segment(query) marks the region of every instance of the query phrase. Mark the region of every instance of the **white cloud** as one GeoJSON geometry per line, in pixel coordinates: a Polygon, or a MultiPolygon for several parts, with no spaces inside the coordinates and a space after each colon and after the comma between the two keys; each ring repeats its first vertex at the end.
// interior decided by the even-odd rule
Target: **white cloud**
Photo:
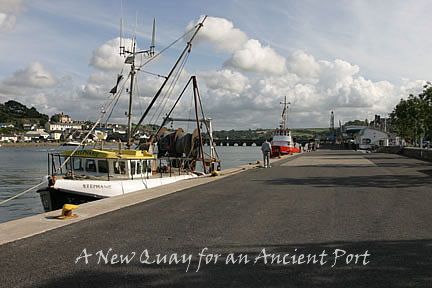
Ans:
{"type": "Polygon", "coordinates": [[[56,81],[50,72],[49,72],[43,67],[41,63],[37,62],[32,62],[26,69],[17,71],[10,77],[3,81],[3,85],[19,87],[42,88],[46,88],[54,86],[56,83],[56,81]]]}
{"type": "MultiPolygon", "coordinates": [[[[203,26],[197,35],[194,41],[195,44],[205,42],[213,44],[216,50],[226,52],[234,52],[241,48],[243,44],[247,42],[248,38],[246,33],[237,28],[235,28],[232,22],[224,18],[212,17],[207,17],[206,21],[205,21],[203,26]]],[[[186,29],[187,32],[204,19],[202,15],[197,23],[190,22],[186,29]]]]}
{"type": "Polygon", "coordinates": [[[271,47],[267,46],[263,47],[259,41],[254,39],[251,39],[246,42],[243,47],[235,52],[230,59],[226,61],[224,65],[234,67],[245,71],[254,72],[264,73],[281,74],[286,71],[286,64],[285,66],[286,59],[276,53],[271,47]]]}
{"type": "Polygon", "coordinates": [[[319,64],[315,60],[315,58],[311,55],[306,54],[303,50],[296,50],[287,60],[287,66],[289,71],[303,78],[316,78],[319,72],[320,72],[320,68],[319,64]]]}
{"type": "Polygon", "coordinates": [[[90,75],[85,85],[82,85],[80,91],[82,96],[86,98],[101,99],[106,99],[109,94],[108,94],[112,87],[114,87],[116,82],[114,74],[112,73],[97,72],[90,75]]]}
{"type": "MultiPolygon", "coordinates": [[[[124,64],[125,58],[119,55],[120,38],[118,37],[108,41],[93,51],[92,57],[90,61],[90,65],[102,70],[107,71],[120,71],[124,64]]],[[[131,43],[131,39],[125,39],[125,46],[129,48],[131,43]]]]}
{"type": "Polygon", "coordinates": [[[417,94],[421,91],[424,81],[408,81],[402,86],[397,86],[387,81],[380,81],[376,82],[366,79],[360,75],[360,67],[339,59],[333,61],[315,60],[313,56],[301,51],[297,51],[288,57],[287,64],[288,70],[281,74],[250,74],[243,89],[233,90],[229,79],[234,77],[221,77],[225,75],[230,76],[228,70],[204,72],[207,77],[202,77],[205,81],[208,88],[206,92],[207,100],[212,116],[215,120],[215,128],[219,123],[223,128],[236,127],[263,127],[267,128],[276,127],[280,120],[280,102],[285,94],[291,103],[289,114],[290,127],[328,127],[330,111],[336,107],[337,120],[344,122],[349,120],[370,118],[375,114],[382,114],[389,113],[398,102],[400,98],[406,98],[410,93],[417,94]]]}
{"type": "MultiPolygon", "coordinates": [[[[310,53],[305,51],[314,51],[308,45],[300,46],[303,50],[277,50],[287,52],[285,56],[263,43],[262,38],[248,39],[247,35],[226,19],[213,17],[209,17],[202,30],[198,35],[197,42],[206,42],[215,49],[229,54],[219,53],[216,58],[208,49],[196,50],[198,58],[193,57],[195,72],[198,76],[199,86],[207,114],[214,119],[214,129],[270,128],[278,126],[281,114],[280,103],[285,95],[291,103],[289,113],[289,127],[327,127],[331,109],[336,108],[336,121],[369,118],[375,114],[382,114],[391,111],[400,98],[406,98],[410,93],[419,94],[424,81],[404,80],[401,86],[388,81],[369,80],[365,75],[364,65],[353,65],[359,63],[342,55],[336,57],[327,55],[323,56],[316,52],[310,53]]],[[[115,85],[116,75],[124,66],[124,58],[119,56],[119,37],[108,41],[96,39],[101,45],[94,50],[90,62],[93,67],[102,70],[87,76],[86,71],[80,70],[80,75],[69,72],[73,77],[82,78],[78,83],[60,76],[56,78],[39,63],[35,62],[24,69],[14,72],[5,72],[0,80],[0,100],[5,101],[13,99],[29,105],[35,105],[38,110],[51,114],[62,111],[71,115],[74,119],[95,120],[98,114],[98,107],[108,99],[110,89],[115,85]]],[[[160,86],[162,79],[138,73],[133,113],[135,123],[160,86]]],[[[122,123],[126,121],[124,112],[127,111],[128,98],[126,94],[118,101],[118,106],[110,121],[122,123]]],[[[174,88],[173,97],[177,96],[179,92],[188,79],[189,74],[185,73],[174,88]]],[[[56,66],[56,75],[68,74],[68,68],[75,71],[82,68],[72,68],[64,63],[56,66]]],[[[174,112],[189,112],[189,103],[185,97],[174,112]]],[[[155,108],[164,106],[163,94],[156,103],[155,108]]],[[[84,55],[76,53],[69,59],[85,59],[84,55]]],[[[33,60],[43,58],[35,53],[30,55],[33,60]]],[[[12,11],[4,12],[0,10],[2,14],[17,15],[12,11]]],[[[151,120],[151,113],[144,122],[151,120]]],[[[258,37],[259,31],[255,31],[254,37],[258,37]]],[[[167,100],[167,108],[173,100],[167,100]]],[[[295,44],[291,49],[298,49],[295,44]]],[[[166,109],[159,114],[164,115],[166,109]]]]}
{"type": "MultiPolygon", "coordinates": [[[[109,71],[120,72],[125,65],[127,65],[128,70],[131,65],[125,64],[125,60],[128,55],[127,53],[125,56],[120,56],[119,51],[120,53],[120,39],[121,38],[117,37],[106,42],[99,47],[93,50],[92,56],[90,60],[90,65],[94,67],[103,71],[109,71]]],[[[122,38],[122,46],[124,46],[126,51],[133,51],[132,43],[132,39],[128,38],[122,38]]],[[[136,56],[135,60],[135,64],[138,66],[147,61],[145,54],[141,53],[136,56]]],[[[159,60],[162,56],[160,55],[152,61],[154,63],[159,60]]],[[[136,51],[141,51],[140,47],[136,47],[136,51]]]]}
{"type": "Polygon", "coordinates": [[[225,69],[220,71],[215,71],[215,70],[199,72],[200,78],[203,78],[206,83],[207,87],[214,89],[223,89],[232,92],[236,93],[240,93],[244,91],[244,90],[249,84],[248,78],[242,74],[238,72],[225,69]]]}
{"type": "Polygon", "coordinates": [[[0,3],[0,32],[6,32],[10,31],[15,27],[16,21],[16,17],[20,12],[25,10],[24,0],[2,0],[0,3]]]}

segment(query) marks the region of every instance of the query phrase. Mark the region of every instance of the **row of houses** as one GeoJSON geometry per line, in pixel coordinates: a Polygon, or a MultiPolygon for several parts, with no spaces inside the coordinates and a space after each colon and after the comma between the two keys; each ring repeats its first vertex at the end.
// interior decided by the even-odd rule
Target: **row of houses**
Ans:
{"type": "MultiPolygon", "coordinates": [[[[66,121],[62,123],[55,123],[47,122],[44,127],[39,127],[38,125],[34,124],[24,128],[25,132],[16,133],[0,134],[0,142],[48,142],[71,141],[78,141],[84,138],[90,129],[91,124],[87,124],[83,122],[77,122],[66,121]]],[[[90,141],[105,140],[110,135],[115,134],[126,135],[126,126],[117,124],[109,124],[96,128],[89,137],[90,141]]],[[[1,125],[3,127],[13,128],[13,124],[12,126],[8,125],[1,125]]]]}

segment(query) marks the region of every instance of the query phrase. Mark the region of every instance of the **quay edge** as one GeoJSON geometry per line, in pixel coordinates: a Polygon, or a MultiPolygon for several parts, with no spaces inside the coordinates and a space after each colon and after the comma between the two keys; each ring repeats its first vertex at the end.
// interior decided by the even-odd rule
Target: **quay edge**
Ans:
{"type": "MultiPolygon", "coordinates": [[[[257,168],[259,164],[253,163],[249,164],[222,170],[218,177],[202,177],[185,180],[157,187],[100,200],[81,204],[77,210],[74,210],[79,216],[73,219],[61,220],[54,218],[61,214],[61,210],[57,210],[44,213],[3,223],[0,223],[0,245],[26,238],[68,225],[87,219],[107,213],[143,202],[204,184],[248,170],[257,168]]],[[[290,157],[299,157],[301,154],[295,155],[286,155],[279,158],[272,159],[271,163],[279,162],[290,157]]]]}

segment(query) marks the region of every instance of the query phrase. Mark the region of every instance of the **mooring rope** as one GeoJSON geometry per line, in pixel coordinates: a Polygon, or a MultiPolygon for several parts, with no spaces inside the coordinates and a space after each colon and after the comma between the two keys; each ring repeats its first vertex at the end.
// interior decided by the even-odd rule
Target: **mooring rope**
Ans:
{"type": "MultiPolygon", "coordinates": [[[[84,143],[88,138],[93,131],[103,118],[106,112],[107,111],[108,111],[115,101],[120,95],[120,90],[114,98],[110,101],[106,109],[102,109],[102,111],[96,122],[94,124],[91,129],[83,139],[80,144],[80,145],[75,148],[72,152],[65,160],[60,167],[57,168],[55,172],[61,171],[61,170],[71,158],[74,154],[84,143]]],[[[29,192],[46,183],[50,180],[48,179],[45,180],[31,187],[26,190],[15,195],[1,202],[0,201],[0,205],[2,205],[29,192]]]]}

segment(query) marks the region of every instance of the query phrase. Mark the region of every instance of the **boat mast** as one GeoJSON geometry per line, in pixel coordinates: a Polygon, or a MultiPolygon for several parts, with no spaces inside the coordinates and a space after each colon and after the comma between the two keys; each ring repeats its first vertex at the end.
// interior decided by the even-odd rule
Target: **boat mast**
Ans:
{"type": "Polygon", "coordinates": [[[284,102],[280,102],[280,104],[283,104],[284,109],[283,107],[282,117],[282,121],[280,126],[282,130],[288,129],[287,128],[288,110],[288,105],[292,104],[290,103],[292,102],[287,102],[286,96],[284,96],[284,102]]]}
{"type": "Polygon", "coordinates": [[[137,70],[135,64],[135,59],[136,55],[140,54],[144,54],[145,56],[150,58],[154,56],[155,40],[155,18],[153,24],[152,38],[152,42],[149,50],[136,51],[136,36],[132,40],[132,51],[126,50],[124,45],[122,42],[122,20],[121,18],[120,37],[120,55],[124,56],[128,55],[125,60],[125,64],[131,64],[130,77],[129,100],[128,116],[127,139],[127,146],[129,150],[133,142],[132,138],[136,131],[138,126],[132,131],[132,116],[133,98],[134,82],[137,70]]]}
{"type": "Polygon", "coordinates": [[[287,107],[286,96],[284,96],[284,102],[280,102],[280,104],[283,104],[282,121],[280,127],[282,130],[286,129],[287,110],[287,107]]]}
{"type": "MultiPolygon", "coordinates": [[[[132,133],[131,135],[132,129],[132,104],[133,98],[134,80],[136,72],[135,69],[135,57],[133,57],[131,65],[130,77],[130,81],[129,102],[128,117],[127,138],[127,146],[129,150],[131,148],[130,147],[132,143],[132,133]]],[[[132,52],[134,56],[136,52],[136,41],[134,38],[133,43],[133,50],[132,52]]]]}

